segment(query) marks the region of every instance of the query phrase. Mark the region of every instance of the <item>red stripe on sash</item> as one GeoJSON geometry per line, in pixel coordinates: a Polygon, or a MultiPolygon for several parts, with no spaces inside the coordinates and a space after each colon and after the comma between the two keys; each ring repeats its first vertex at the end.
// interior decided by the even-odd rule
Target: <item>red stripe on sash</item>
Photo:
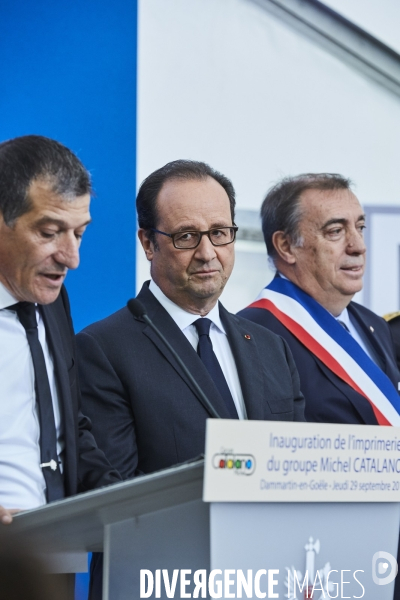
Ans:
{"type": "Polygon", "coordinates": [[[338,362],[300,325],[290,317],[282,312],[268,299],[260,299],[249,305],[249,308],[260,308],[268,310],[305,346],[333,372],[360,394],[367,399],[372,408],[379,425],[386,426],[392,425],[367,396],[358,386],[338,362]]]}

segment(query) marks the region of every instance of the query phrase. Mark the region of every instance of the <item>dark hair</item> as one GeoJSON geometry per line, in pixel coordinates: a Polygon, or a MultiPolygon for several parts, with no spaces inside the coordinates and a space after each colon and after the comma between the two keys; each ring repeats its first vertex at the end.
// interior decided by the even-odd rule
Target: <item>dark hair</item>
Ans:
{"type": "Polygon", "coordinates": [[[301,196],[307,189],[328,190],[351,189],[352,181],[338,174],[326,173],[308,173],[284,178],[269,190],[262,204],[260,213],[264,238],[267,248],[268,254],[272,259],[276,258],[276,252],[272,240],[273,232],[282,231],[289,236],[294,244],[300,244],[299,223],[302,215],[300,207],[301,196]]]}
{"type": "Polygon", "coordinates": [[[0,210],[7,225],[11,224],[17,218],[30,210],[29,187],[34,180],[42,179],[48,182],[53,192],[61,196],[68,201],[91,192],[90,175],[78,158],[67,148],[55,140],[36,135],[29,135],[11,139],[0,144],[0,210]]]}
{"type": "Polygon", "coordinates": [[[155,236],[151,229],[156,228],[158,219],[157,210],[157,200],[159,192],[166,181],[175,179],[190,180],[201,180],[210,177],[214,179],[223,187],[227,194],[229,199],[232,221],[234,223],[235,209],[235,191],[231,182],[228,178],[212,168],[207,163],[188,160],[177,160],[167,164],[149,175],[142,183],[139,189],[136,201],[136,205],[138,216],[139,227],[145,230],[148,238],[155,242],[155,236]]]}

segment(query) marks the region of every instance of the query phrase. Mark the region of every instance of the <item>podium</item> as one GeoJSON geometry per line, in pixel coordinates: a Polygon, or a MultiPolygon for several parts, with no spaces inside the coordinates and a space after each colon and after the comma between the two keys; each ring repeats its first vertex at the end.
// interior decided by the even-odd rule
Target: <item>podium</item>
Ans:
{"type": "Polygon", "coordinates": [[[204,461],[187,464],[73,497],[17,515],[10,527],[35,544],[35,548],[51,562],[50,570],[64,572],[72,566],[82,566],[82,553],[104,551],[104,573],[103,600],[130,600],[140,597],[139,583],[140,569],[195,569],[209,569],[209,507],[202,500],[204,461]]]}
{"type": "MultiPolygon", "coordinates": [[[[103,600],[131,600],[142,597],[159,598],[218,597],[222,598],[251,597],[302,599],[312,597],[316,599],[332,597],[362,597],[366,600],[392,600],[394,585],[390,555],[397,556],[400,516],[399,495],[396,490],[390,502],[370,497],[370,501],[323,501],[322,479],[315,478],[304,502],[299,498],[305,491],[299,488],[290,500],[274,501],[274,495],[293,491],[296,482],[293,474],[289,490],[261,490],[267,501],[236,500],[235,495],[255,493],[248,486],[268,485],[264,472],[268,470],[253,448],[246,447],[246,454],[234,453],[232,446],[241,446],[241,453],[247,443],[238,436],[237,427],[252,429],[252,424],[226,421],[223,426],[229,429],[228,441],[217,431],[217,452],[207,442],[206,469],[203,461],[185,464],[61,501],[17,515],[11,527],[34,541],[40,551],[50,556],[63,556],[66,565],[83,552],[104,551],[103,600]],[[203,501],[210,494],[217,496],[214,502],[203,501]],[[221,478],[222,488],[215,484],[215,477],[221,478]],[[252,471],[252,477],[247,476],[241,469],[252,471]],[[237,461],[229,472],[232,458],[237,461]],[[204,471],[207,484],[203,490],[204,471]],[[314,594],[310,596],[314,582],[314,594]]],[[[278,428],[297,427],[312,428],[315,424],[297,424],[273,423],[264,426],[278,428]]],[[[359,482],[360,499],[368,495],[359,482]]],[[[341,431],[347,426],[324,426],[318,428],[335,427],[341,431]]],[[[393,482],[399,482],[399,474],[393,473],[393,482]]],[[[210,426],[219,428],[222,424],[212,421],[210,426]]],[[[392,428],[380,428],[391,430],[392,437],[399,434],[392,428]]],[[[339,476],[336,485],[343,485],[339,476]]]]}

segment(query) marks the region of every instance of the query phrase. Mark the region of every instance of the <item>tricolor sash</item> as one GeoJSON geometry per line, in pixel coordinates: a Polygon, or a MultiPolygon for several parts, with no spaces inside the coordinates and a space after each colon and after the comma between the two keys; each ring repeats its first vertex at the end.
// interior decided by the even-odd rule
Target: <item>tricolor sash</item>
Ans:
{"type": "Polygon", "coordinates": [[[379,425],[400,426],[400,398],[392,382],[382,370],[374,363],[348,331],[344,329],[330,313],[311,297],[287,279],[276,277],[261,293],[257,299],[249,308],[262,308],[268,310],[309,350],[335,374],[368,400],[373,410],[379,425]]]}

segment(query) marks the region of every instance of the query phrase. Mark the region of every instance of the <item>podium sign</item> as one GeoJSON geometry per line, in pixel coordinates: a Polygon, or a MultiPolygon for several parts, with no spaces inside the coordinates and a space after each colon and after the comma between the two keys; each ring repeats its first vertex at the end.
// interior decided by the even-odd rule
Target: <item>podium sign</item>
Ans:
{"type": "Polygon", "coordinates": [[[308,598],[363,598],[367,600],[392,600],[393,593],[400,519],[400,428],[303,423],[209,420],[207,428],[203,500],[210,503],[211,569],[219,569],[223,575],[230,572],[231,591],[251,589],[253,597],[301,599],[308,598]]]}
{"type": "Polygon", "coordinates": [[[309,423],[298,423],[226,420],[209,420],[207,424],[204,493],[203,499],[207,502],[227,501],[276,502],[400,502],[400,428],[309,423]]]}

